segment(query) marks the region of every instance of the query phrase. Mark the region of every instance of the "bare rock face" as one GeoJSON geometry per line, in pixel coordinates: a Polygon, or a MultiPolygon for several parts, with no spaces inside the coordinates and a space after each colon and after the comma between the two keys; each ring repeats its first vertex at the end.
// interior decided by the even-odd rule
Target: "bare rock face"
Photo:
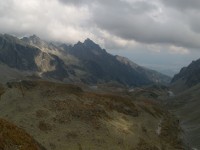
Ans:
{"type": "Polygon", "coordinates": [[[65,69],[65,66],[61,59],[60,59],[56,56],[55,55],[46,53],[35,47],[30,45],[15,37],[8,35],[1,35],[0,38],[0,61],[5,64],[12,68],[15,68],[22,71],[26,71],[37,72],[46,77],[50,77],[61,80],[68,76],[67,71],[67,69],[65,69]],[[60,73],[58,72],[62,72],[62,74],[60,73]]]}
{"type": "Polygon", "coordinates": [[[18,39],[14,37],[7,35],[1,35],[0,38],[0,59],[2,63],[6,64],[10,67],[12,68],[16,68],[20,70],[29,70],[38,71],[39,69],[35,63],[34,57],[35,58],[40,52],[39,50],[33,47],[29,46],[22,42],[18,39]]]}

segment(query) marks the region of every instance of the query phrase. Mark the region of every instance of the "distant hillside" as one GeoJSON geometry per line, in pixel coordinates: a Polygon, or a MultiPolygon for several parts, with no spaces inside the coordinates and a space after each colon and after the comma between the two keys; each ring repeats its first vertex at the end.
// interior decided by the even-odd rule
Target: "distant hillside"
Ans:
{"type": "Polygon", "coordinates": [[[149,69],[145,67],[140,66],[137,64],[129,60],[128,58],[120,56],[116,55],[118,56],[115,56],[117,59],[118,60],[122,63],[127,64],[125,65],[131,66],[131,68],[138,72],[140,72],[146,76],[147,78],[155,83],[159,83],[166,84],[170,83],[171,78],[168,76],[158,72],[154,70],[149,69]]]}
{"type": "Polygon", "coordinates": [[[179,84],[183,86],[190,87],[191,87],[198,84],[199,82],[200,84],[200,59],[197,59],[199,60],[194,61],[188,66],[181,69],[179,73],[174,76],[171,82],[173,83],[171,84],[179,84]]]}
{"type": "Polygon", "coordinates": [[[51,79],[70,83],[75,82],[77,83],[98,84],[110,82],[117,82],[123,85],[128,86],[138,86],[151,84],[155,83],[159,83],[166,84],[170,82],[170,78],[155,71],[144,68],[132,62],[126,58],[119,56],[114,56],[108,53],[97,44],[90,39],[86,39],[83,43],[79,42],[73,46],[69,46],[65,44],[55,44],[42,40],[35,35],[19,39],[10,35],[5,34],[0,36],[0,61],[3,65],[7,65],[8,67],[18,69],[16,70],[24,71],[35,74],[39,77],[47,79],[51,79]]]}

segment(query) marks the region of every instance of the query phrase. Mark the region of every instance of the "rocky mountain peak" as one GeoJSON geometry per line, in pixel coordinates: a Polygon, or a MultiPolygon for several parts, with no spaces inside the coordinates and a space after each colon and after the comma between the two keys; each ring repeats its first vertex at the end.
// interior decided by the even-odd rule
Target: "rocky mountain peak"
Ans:
{"type": "Polygon", "coordinates": [[[38,48],[44,52],[51,52],[51,50],[54,50],[58,48],[53,44],[48,42],[45,42],[47,41],[41,39],[36,35],[34,33],[34,35],[27,37],[22,38],[21,40],[27,44],[31,45],[38,48]]]}
{"type": "Polygon", "coordinates": [[[85,46],[90,49],[95,50],[102,50],[99,45],[92,41],[91,39],[87,38],[84,42],[84,46],[85,46]]]}
{"type": "Polygon", "coordinates": [[[41,41],[41,40],[37,35],[34,34],[28,38],[36,41],[41,41]]]}
{"type": "Polygon", "coordinates": [[[36,45],[40,45],[45,42],[39,38],[39,37],[34,34],[34,35],[27,37],[22,38],[23,41],[30,44],[35,46],[36,45]]]}
{"type": "Polygon", "coordinates": [[[89,44],[94,45],[95,44],[91,39],[87,38],[86,40],[85,38],[84,44],[85,44],[88,45],[86,44],[91,45],[89,44]]]}
{"type": "Polygon", "coordinates": [[[74,45],[83,45],[83,43],[79,41],[74,45]]]}

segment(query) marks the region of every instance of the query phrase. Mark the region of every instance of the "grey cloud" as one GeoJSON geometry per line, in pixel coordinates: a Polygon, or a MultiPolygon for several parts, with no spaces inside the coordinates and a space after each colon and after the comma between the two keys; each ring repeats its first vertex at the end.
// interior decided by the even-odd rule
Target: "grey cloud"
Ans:
{"type": "Polygon", "coordinates": [[[68,5],[78,5],[79,6],[84,4],[88,4],[89,1],[90,3],[90,0],[84,0],[86,1],[80,0],[58,0],[61,2],[68,5]]]}
{"type": "Polygon", "coordinates": [[[128,7],[117,6],[110,8],[100,6],[93,10],[93,20],[96,25],[103,30],[106,30],[111,33],[125,39],[130,40],[134,40],[142,43],[159,44],[172,44],[178,46],[190,48],[200,48],[200,35],[191,31],[189,26],[186,28],[187,22],[184,24],[177,19],[176,18],[170,22],[163,23],[157,22],[152,18],[148,14],[149,12],[158,10],[155,5],[146,5],[149,3],[144,2],[136,3],[138,2],[132,4],[132,7],[128,7]],[[133,8],[133,7],[143,10],[136,13],[133,8]],[[125,8],[129,8],[129,13],[125,12],[128,10],[125,8]],[[119,10],[118,7],[122,7],[119,10]],[[148,11],[145,13],[143,12],[148,11]]]}
{"type": "Polygon", "coordinates": [[[137,1],[137,2],[132,3],[132,9],[134,12],[143,13],[149,12],[153,10],[157,10],[157,6],[155,6],[155,5],[148,2],[141,1],[137,1]]]}
{"type": "MultiPolygon", "coordinates": [[[[142,44],[157,44],[159,45],[166,44],[189,48],[193,48],[197,49],[200,48],[200,11],[196,9],[194,14],[190,11],[184,12],[184,14],[180,12],[180,9],[194,9],[200,6],[200,0],[159,0],[149,1],[145,0],[141,1],[135,0],[52,0],[48,2],[37,0],[30,1],[31,2],[39,2],[35,10],[29,11],[29,6],[21,8],[19,3],[14,4],[14,0],[8,0],[6,1],[0,1],[0,32],[4,32],[13,33],[17,35],[23,35],[35,33],[44,38],[49,39],[57,38],[58,39],[66,39],[70,37],[70,33],[74,39],[71,41],[80,40],[89,35],[96,36],[96,38],[104,38],[102,35],[96,35],[93,31],[93,27],[97,30],[108,32],[111,36],[113,35],[128,41],[136,41],[142,44]],[[158,22],[154,17],[158,14],[159,16],[160,11],[169,18],[166,21],[162,22],[162,15],[158,18],[158,22]],[[174,8],[174,10],[169,9],[166,5],[174,8]],[[83,15],[84,10],[88,16],[83,15]],[[61,7],[64,5],[69,7],[61,7]],[[49,3],[53,3],[50,6],[49,3]],[[70,9],[76,9],[73,11],[70,9]],[[178,15],[174,13],[180,13],[178,15]],[[54,9],[54,4],[56,5],[54,9]]],[[[28,3],[29,1],[23,1],[28,3]]]]}
{"type": "Polygon", "coordinates": [[[102,30],[105,30],[111,34],[127,40],[134,40],[142,43],[157,44],[170,44],[182,47],[191,48],[200,48],[200,36],[197,31],[200,31],[199,20],[194,17],[190,17],[189,12],[186,12],[182,15],[176,16],[173,11],[164,6],[171,6],[179,11],[181,9],[189,9],[198,8],[200,5],[200,0],[162,0],[158,0],[156,4],[148,1],[140,1],[134,0],[130,1],[112,0],[79,0],[75,1],[69,0],[59,0],[66,4],[73,3],[73,5],[77,6],[87,5],[91,12],[91,23],[96,26],[102,30]],[[163,10],[169,12],[163,12],[167,14],[170,19],[163,23],[155,20],[151,15],[151,13],[160,12],[158,11],[164,7],[163,10]],[[189,19],[184,19],[188,17],[189,19]]]}
{"type": "Polygon", "coordinates": [[[200,12],[196,12],[194,13],[192,12],[188,14],[188,20],[191,30],[193,30],[195,32],[200,34],[200,12]]]}
{"type": "Polygon", "coordinates": [[[200,1],[198,0],[161,0],[162,2],[168,6],[172,7],[176,9],[185,10],[192,9],[196,9],[198,10],[200,6],[200,1]]]}
{"type": "Polygon", "coordinates": [[[130,10],[134,12],[135,13],[140,12],[140,13],[149,11],[150,10],[157,8],[152,4],[148,2],[140,1],[135,1],[131,2],[119,0],[58,0],[61,2],[68,5],[68,4],[72,4],[76,6],[80,6],[84,5],[91,6],[93,4],[99,5],[112,10],[113,9],[118,9],[118,11],[124,10],[125,9],[127,13],[131,13],[130,10]]]}

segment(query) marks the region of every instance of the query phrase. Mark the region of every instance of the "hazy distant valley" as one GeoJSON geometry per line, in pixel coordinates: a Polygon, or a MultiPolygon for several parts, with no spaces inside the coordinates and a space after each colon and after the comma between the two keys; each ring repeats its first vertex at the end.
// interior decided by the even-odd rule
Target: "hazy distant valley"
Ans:
{"type": "Polygon", "coordinates": [[[79,42],[74,45],[60,44],[52,42],[47,42],[34,35],[29,37],[19,38],[6,34],[1,34],[0,37],[0,109],[1,110],[0,117],[0,128],[0,149],[11,150],[39,149],[56,150],[85,150],[102,149],[119,150],[123,149],[128,150],[178,150],[195,148],[200,149],[199,141],[200,131],[199,121],[200,75],[200,60],[193,61],[188,67],[181,69],[180,73],[171,78],[156,71],[141,66],[124,57],[111,55],[90,39],[86,39],[83,43],[79,42]]]}

